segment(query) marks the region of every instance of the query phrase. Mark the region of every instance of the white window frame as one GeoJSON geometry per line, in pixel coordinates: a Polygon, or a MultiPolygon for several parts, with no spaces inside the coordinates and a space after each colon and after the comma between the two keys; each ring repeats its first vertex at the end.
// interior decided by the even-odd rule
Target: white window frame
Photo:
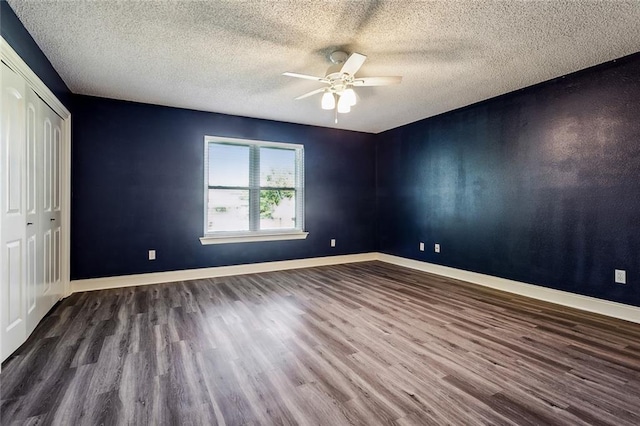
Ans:
{"type": "MultiPolygon", "coordinates": [[[[308,232],[304,232],[304,145],[298,144],[222,137],[216,136],[204,136],[204,209],[203,236],[199,239],[203,245],[263,241],[306,239],[308,232]],[[256,155],[260,148],[265,147],[287,149],[296,151],[296,174],[295,178],[296,204],[296,228],[276,230],[225,231],[208,232],[208,193],[210,188],[209,183],[209,143],[220,143],[232,145],[249,146],[252,152],[250,170],[259,170],[259,165],[253,164],[256,160],[259,164],[259,154],[256,155]]],[[[253,173],[257,176],[250,176],[250,191],[260,191],[259,180],[259,174],[253,173]]],[[[250,201],[259,202],[254,193],[250,201]]],[[[250,217],[250,221],[256,222],[260,218],[250,217]]],[[[255,208],[250,207],[250,216],[255,208]]]]}

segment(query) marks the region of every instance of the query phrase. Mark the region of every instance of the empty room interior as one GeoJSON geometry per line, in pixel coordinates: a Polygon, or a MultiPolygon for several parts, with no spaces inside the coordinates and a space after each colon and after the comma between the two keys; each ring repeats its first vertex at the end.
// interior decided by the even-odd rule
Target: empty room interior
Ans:
{"type": "Polygon", "coordinates": [[[58,1],[0,0],[2,76],[0,184],[0,424],[5,425],[575,425],[640,425],[640,1],[529,1],[58,1]]]}

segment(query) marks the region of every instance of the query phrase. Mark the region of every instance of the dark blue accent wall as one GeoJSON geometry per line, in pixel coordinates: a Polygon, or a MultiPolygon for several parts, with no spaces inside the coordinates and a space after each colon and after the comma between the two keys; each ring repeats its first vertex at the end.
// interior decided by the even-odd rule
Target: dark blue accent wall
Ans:
{"type": "Polygon", "coordinates": [[[616,61],[377,135],[377,178],[380,250],[386,253],[640,306],[640,54],[616,61]],[[627,270],[627,285],[614,284],[615,268],[627,270]],[[434,253],[433,243],[441,243],[441,254],[434,253]],[[418,251],[420,240],[428,246],[425,252],[418,251]]]}
{"type": "Polygon", "coordinates": [[[74,95],[73,111],[71,254],[71,279],[78,279],[248,263],[375,251],[375,135],[128,102],[74,95]],[[306,230],[310,233],[306,240],[215,245],[202,246],[199,240],[203,233],[204,135],[212,135],[303,144],[305,149],[306,230]],[[157,249],[157,261],[149,261],[146,254],[149,249],[157,249]],[[337,238],[337,247],[330,248],[330,238],[337,238]]]}
{"type": "Polygon", "coordinates": [[[31,69],[45,84],[64,105],[69,108],[71,95],[70,91],[62,79],[53,67],[50,62],[24,27],[7,2],[3,0],[0,0],[0,32],[2,36],[31,69]]]}

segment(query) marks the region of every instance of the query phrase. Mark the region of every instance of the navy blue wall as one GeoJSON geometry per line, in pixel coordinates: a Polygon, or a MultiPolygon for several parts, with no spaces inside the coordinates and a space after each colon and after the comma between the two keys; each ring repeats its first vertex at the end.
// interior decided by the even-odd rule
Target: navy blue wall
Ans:
{"type": "Polygon", "coordinates": [[[323,128],[74,95],[73,109],[71,256],[71,278],[76,279],[194,268],[375,251],[375,135],[323,128]],[[306,240],[215,245],[202,246],[198,238],[203,234],[204,135],[214,135],[304,144],[305,149],[306,229],[310,234],[306,240]],[[157,249],[157,261],[147,261],[147,249],[157,249]],[[337,248],[330,248],[330,238],[337,238],[337,248]]]}
{"type": "Polygon", "coordinates": [[[2,36],[31,69],[45,84],[67,108],[69,108],[71,92],[25,28],[15,14],[8,3],[4,0],[0,0],[0,32],[2,36]]]}
{"type": "Polygon", "coordinates": [[[377,135],[378,234],[380,250],[387,253],[640,306],[640,77],[640,54],[620,60],[377,135]],[[627,270],[627,285],[614,284],[614,268],[627,270]],[[434,254],[433,243],[441,243],[442,253],[434,254]],[[418,251],[419,240],[428,246],[425,252],[418,251]]]}

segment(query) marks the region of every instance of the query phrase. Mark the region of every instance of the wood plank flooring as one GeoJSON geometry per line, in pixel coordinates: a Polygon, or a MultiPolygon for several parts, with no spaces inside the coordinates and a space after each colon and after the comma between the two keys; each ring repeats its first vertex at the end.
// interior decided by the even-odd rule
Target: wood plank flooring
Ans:
{"type": "Polygon", "coordinates": [[[377,262],[364,263],[192,281],[75,294],[61,302],[38,327],[34,335],[2,366],[1,380],[1,424],[112,425],[348,425],[461,425],[640,424],[640,325],[573,310],[377,262]]]}

